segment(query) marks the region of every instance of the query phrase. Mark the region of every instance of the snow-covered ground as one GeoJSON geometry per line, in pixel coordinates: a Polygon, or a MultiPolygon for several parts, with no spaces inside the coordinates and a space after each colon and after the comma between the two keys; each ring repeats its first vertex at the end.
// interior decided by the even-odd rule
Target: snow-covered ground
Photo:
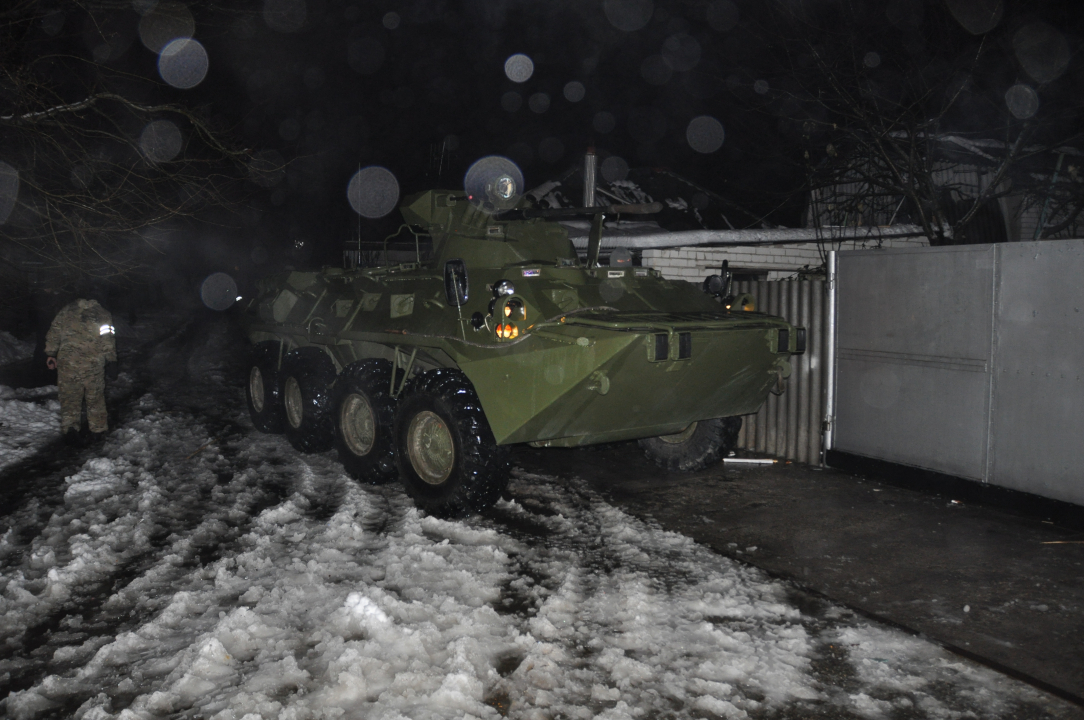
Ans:
{"type": "MultiPolygon", "coordinates": [[[[869,623],[836,606],[800,602],[795,589],[612,507],[578,479],[516,473],[508,498],[483,515],[453,523],[420,515],[397,485],[363,487],[346,476],[333,454],[299,455],[281,437],[255,433],[247,418],[226,324],[220,321],[183,332],[141,359],[151,376],[123,378],[111,391],[121,421],[102,446],[81,450],[4,518],[0,540],[0,681],[10,691],[3,709],[8,718],[298,718],[726,718],[1075,718],[1073,709],[1024,685],[904,633],[869,623]]],[[[4,427],[57,414],[53,404],[11,398],[0,402],[4,427]]],[[[25,431],[37,448],[52,436],[25,431]]]]}
{"type": "Polygon", "coordinates": [[[42,447],[60,436],[59,403],[56,399],[57,386],[28,389],[14,389],[0,386],[0,470],[37,453],[42,447]]]}

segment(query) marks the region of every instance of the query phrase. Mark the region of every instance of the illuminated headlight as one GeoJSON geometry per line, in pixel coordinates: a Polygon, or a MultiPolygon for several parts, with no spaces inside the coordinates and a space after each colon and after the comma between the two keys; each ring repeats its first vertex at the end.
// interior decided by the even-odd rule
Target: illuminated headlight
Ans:
{"type": "Polygon", "coordinates": [[[518,327],[512,323],[502,323],[497,326],[495,332],[498,339],[514,339],[518,337],[519,333],[518,327]]]}
{"type": "Polygon", "coordinates": [[[512,197],[516,192],[516,185],[514,179],[507,175],[501,175],[494,183],[494,191],[496,195],[502,199],[506,200],[512,197]]]}
{"type": "Polygon", "coordinates": [[[99,329],[100,336],[109,335],[115,334],[115,330],[113,326],[108,324],[102,324],[99,329]]]}
{"type": "Polygon", "coordinates": [[[493,287],[493,291],[496,297],[513,295],[515,291],[514,285],[508,280],[499,280],[493,287]]]}
{"type": "Polygon", "coordinates": [[[516,320],[526,320],[526,313],[524,305],[522,301],[517,299],[512,299],[507,301],[504,307],[504,317],[516,320]]]}

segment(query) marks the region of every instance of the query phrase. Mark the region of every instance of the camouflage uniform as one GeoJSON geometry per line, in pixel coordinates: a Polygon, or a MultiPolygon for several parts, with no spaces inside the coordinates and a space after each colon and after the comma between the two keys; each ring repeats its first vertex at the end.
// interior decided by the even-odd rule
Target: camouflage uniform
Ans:
{"type": "Polygon", "coordinates": [[[65,306],[55,317],[46,336],[45,351],[47,356],[56,358],[58,375],[58,391],[61,408],[61,433],[70,429],[79,430],[82,401],[86,396],[89,431],[96,433],[105,432],[108,428],[104,391],[104,363],[117,360],[111,314],[94,300],[79,299],[65,306]]]}

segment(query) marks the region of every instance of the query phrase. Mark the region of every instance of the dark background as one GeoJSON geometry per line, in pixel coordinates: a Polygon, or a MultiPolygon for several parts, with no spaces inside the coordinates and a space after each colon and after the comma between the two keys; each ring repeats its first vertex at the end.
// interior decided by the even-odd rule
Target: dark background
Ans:
{"type": "Polygon", "coordinates": [[[104,39],[111,47],[97,83],[147,101],[172,101],[194,108],[238,148],[284,168],[272,181],[246,179],[243,167],[233,204],[204,212],[184,229],[158,266],[163,273],[185,268],[185,284],[202,273],[223,269],[249,278],[281,264],[312,266],[338,262],[343,242],[358,236],[379,241],[401,223],[397,213],[361,221],[347,202],[346,185],[358,168],[377,164],[394,172],[403,196],[434,186],[459,187],[467,167],[479,157],[498,153],[516,160],[531,188],[578,165],[586,147],[596,147],[603,158],[616,155],[633,168],[665,167],[749,210],[750,216],[774,225],[801,226],[810,167],[824,157],[833,123],[846,121],[816,105],[817,84],[831,81],[810,69],[809,55],[794,51],[803,44],[859,59],[874,51],[880,62],[868,75],[885,95],[913,93],[920,76],[938,92],[955,76],[965,95],[945,118],[946,130],[996,138],[1012,130],[1003,95],[1015,82],[1030,82],[1013,54],[1012,33],[1026,23],[1041,19],[1063,33],[1073,57],[1058,80],[1038,87],[1047,137],[1072,138],[1081,126],[1080,10],[1077,3],[1006,2],[996,25],[984,35],[966,31],[956,16],[996,6],[996,0],[933,0],[758,2],[739,0],[552,0],[402,0],[390,2],[335,0],[257,0],[250,2],[192,2],[188,6],[196,21],[194,37],[208,49],[209,71],[198,87],[177,91],[159,80],[155,54],[140,43],[136,27],[153,0],[129,2],[70,4],[28,28],[24,37],[27,56],[67,53],[91,58],[104,39]],[[707,114],[725,127],[725,142],[712,153],[692,150],[685,134],[690,121],[707,114]],[[535,72],[523,83],[505,76],[505,60],[518,52],[532,58],[535,72]],[[583,84],[583,99],[572,103],[563,92],[571,81],[583,84]],[[540,92],[550,100],[544,109],[536,103],[540,92]]]}

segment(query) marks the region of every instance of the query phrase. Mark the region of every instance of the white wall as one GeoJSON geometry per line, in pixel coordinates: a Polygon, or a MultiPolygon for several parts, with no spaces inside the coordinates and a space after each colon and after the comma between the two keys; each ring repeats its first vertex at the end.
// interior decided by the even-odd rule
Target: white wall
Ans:
{"type": "MultiPolygon", "coordinates": [[[[776,280],[790,277],[806,266],[816,268],[825,263],[821,248],[815,243],[803,243],[791,245],[738,246],[718,248],[693,247],[652,250],[644,250],[642,256],[644,266],[658,269],[667,279],[679,279],[697,282],[702,281],[707,275],[719,273],[723,259],[728,260],[732,271],[755,271],[768,273],[767,280],[776,280]]],[[[902,238],[883,238],[878,241],[853,241],[833,242],[830,247],[825,246],[823,252],[832,249],[850,250],[911,247],[924,247],[930,245],[925,237],[906,237],[902,238]]]]}

